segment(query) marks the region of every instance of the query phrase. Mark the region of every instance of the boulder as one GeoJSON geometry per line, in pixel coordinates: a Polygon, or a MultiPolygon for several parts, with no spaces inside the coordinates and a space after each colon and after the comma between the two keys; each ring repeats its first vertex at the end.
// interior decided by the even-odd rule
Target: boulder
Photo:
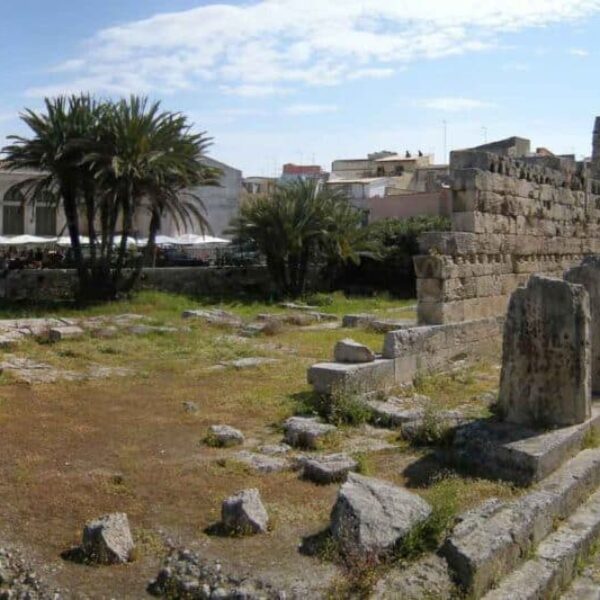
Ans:
{"type": "Polygon", "coordinates": [[[350,471],[354,471],[358,466],[357,461],[347,454],[342,453],[306,458],[303,462],[303,476],[308,479],[320,484],[327,484],[335,482],[345,481],[350,471]]]}
{"type": "Polygon", "coordinates": [[[103,564],[114,564],[125,563],[130,560],[134,545],[126,513],[111,513],[89,522],[84,527],[82,543],[82,550],[87,560],[103,564]]]}
{"type": "Polygon", "coordinates": [[[319,441],[336,430],[335,426],[319,422],[316,418],[296,417],[292,417],[287,419],[283,426],[285,434],[284,441],[288,444],[294,447],[313,449],[317,449],[319,441]]]}
{"type": "Polygon", "coordinates": [[[376,358],[374,353],[366,346],[348,338],[338,341],[334,350],[334,357],[335,361],[345,363],[364,363],[373,362],[376,358]]]}
{"type": "Polygon", "coordinates": [[[227,425],[211,425],[209,428],[206,440],[208,444],[220,447],[229,447],[242,444],[245,439],[243,433],[237,429],[234,428],[227,425]]]}
{"type": "Polygon", "coordinates": [[[288,469],[290,466],[289,462],[284,458],[276,456],[246,451],[241,451],[234,456],[235,460],[239,461],[251,469],[260,473],[270,473],[279,472],[288,469]]]}
{"type": "Polygon", "coordinates": [[[259,490],[252,488],[240,492],[224,500],[222,506],[222,525],[228,531],[241,534],[249,534],[264,533],[267,531],[269,518],[266,510],[261,500],[259,490]]]}
{"type": "Polygon", "coordinates": [[[331,534],[346,555],[355,555],[359,553],[382,555],[393,551],[411,530],[430,516],[431,508],[427,502],[417,495],[385,481],[350,473],[347,481],[341,488],[331,514],[331,534]]]}

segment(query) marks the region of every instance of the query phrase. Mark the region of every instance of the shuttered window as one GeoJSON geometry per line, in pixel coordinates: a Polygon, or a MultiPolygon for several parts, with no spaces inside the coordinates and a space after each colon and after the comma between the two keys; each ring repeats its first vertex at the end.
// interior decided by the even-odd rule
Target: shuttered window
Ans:
{"type": "Polygon", "coordinates": [[[56,236],[56,208],[52,206],[36,206],[36,222],[35,231],[37,236],[56,236]]]}
{"type": "Polygon", "coordinates": [[[24,233],[24,209],[23,205],[3,205],[3,235],[20,235],[24,233]]]}

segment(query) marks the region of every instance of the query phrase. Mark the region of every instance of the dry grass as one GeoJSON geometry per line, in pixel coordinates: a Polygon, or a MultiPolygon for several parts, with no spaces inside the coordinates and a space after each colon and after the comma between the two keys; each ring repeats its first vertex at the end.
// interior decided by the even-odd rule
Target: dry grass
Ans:
{"type": "MultiPolygon", "coordinates": [[[[84,591],[90,597],[142,598],[145,582],[155,575],[168,538],[179,545],[198,546],[204,556],[218,558],[227,566],[281,579],[286,574],[300,577],[309,570],[325,586],[335,573],[333,567],[297,553],[299,539],[325,527],[338,487],[312,485],[291,471],[260,476],[232,458],[237,449],[212,448],[200,443],[209,426],[220,422],[243,430],[249,447],[281,441],[280,423],[297,409],[299,396],[310,391],[305,378],[308,365],[331,356],[334,343],[347,335],[379,351],[384,336],[363,330],[299,329],[288,326],[267,336],[249,340],[234,339],[227,330],[179,318],[182,310],[198,306],[199,302],[167,294],[143,293],[134,300],[86,310],[85,315],[135,313],[149,315],[150,323],[191,327],[189,332],[135,336],[123,334],[113,339],[100,340],[87,336],[54,344],[25,343],[14,352],[69,370],[80,371],[93,364],[133,369],[131,377],[29,386],[15,383],[9,375],[0,376],[0,490],[6,499],[0,535],[9,542],[17,539],[32,556],[53,566],[59,586],[84,591]],[[84,521],[110,511],[127,511],[138,545],[135,563],[122,567],[107,569],[84,567],[59,560],[60,553],[79,541],[84,521]],[[234,540],[206,535],[205,530],[219,521],[221,500],[236,491],[257,486],[272,518],[272,529],[267,535],[234,540]],[[249,356],[269,356],[279,362],[247,370],[210,370],[217,363],[249,356]],[[181,405],[186,401],[196,402],[200,411],[188,414],[181,405]]],[[[420,382],[418,390],[451,407],[494,387],[491,366],[482,365],[474,370],[472,380],[438,375],[420,382]]],[[[429,499],[452,492],[457,498],[457,511],[487,497],[512,493],[497,484],[448,477],[414,489],[429,499]]],[[[361,465],[368,474],[411,486],[405,470],[425,455],[399,442],[395,449],[361,456],[361,465]]],[[[407,312],[387,299],[347,300],[336,297],[333,304],[321,309],[338,314],[379,311],[384,316],[394,316],[390,309],[407,312]]],[[[228,302],[218,306],[247,318],[262,312],[277,312],[280,308],[259,303],[239,304],[228,302]]],[[[326,442],[326,450],[335,450],[353,431],[345,428],[326,442]]],[[[75,311],[62,311],[63,316],[73,315],[75,311]]]]}

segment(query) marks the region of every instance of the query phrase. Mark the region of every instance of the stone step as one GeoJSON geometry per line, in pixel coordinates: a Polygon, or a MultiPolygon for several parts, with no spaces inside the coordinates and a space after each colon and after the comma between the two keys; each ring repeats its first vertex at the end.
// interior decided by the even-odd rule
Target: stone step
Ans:
{"type": "Polygon", "coordinates": [[[460,585],[471,597],[480,598],[513,570],[519,567],[523,562],[554,529],[557,522],[568,518],[600,485],[600,449],[589,449],[581,452],[538,485],[529,493],[511,502],[489,501],[482,506],[464,515],[442,547],[441,552],[454,572],[460,585]]]}
{"type": "Polygon", "coordinates": [[[600,581],[597,574],[594,578],[594,576],[584,574],[584,575],[577,578],[569,589],[561,596],[561,600],[600,600],[600,581]]]}
{"type": "Polygon", "coordinates": [[[597,491],[559,527],[539,544],[533,557],[509,575],[493,590],[484,596],[484,600],[534,600],[550,598],[558,598],[563,590],[570,585],[600,536],[600,491],[597,491]]]}

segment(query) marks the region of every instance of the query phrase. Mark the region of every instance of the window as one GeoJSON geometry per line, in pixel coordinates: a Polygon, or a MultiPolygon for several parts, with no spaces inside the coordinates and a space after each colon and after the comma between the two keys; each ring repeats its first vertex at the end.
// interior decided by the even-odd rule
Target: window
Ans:
{"type": "Polygon", "coordinates": [[[43,236],[56,236],[56,209],[52,206],[36,206],[36,223],[35,227],[36,235],[43,236]]]}
{"type": "Polygon", "coordinates": [[[24,233],[24,209],[23,205],[3,205],[3,235],[20,235],[24,233]]]}

